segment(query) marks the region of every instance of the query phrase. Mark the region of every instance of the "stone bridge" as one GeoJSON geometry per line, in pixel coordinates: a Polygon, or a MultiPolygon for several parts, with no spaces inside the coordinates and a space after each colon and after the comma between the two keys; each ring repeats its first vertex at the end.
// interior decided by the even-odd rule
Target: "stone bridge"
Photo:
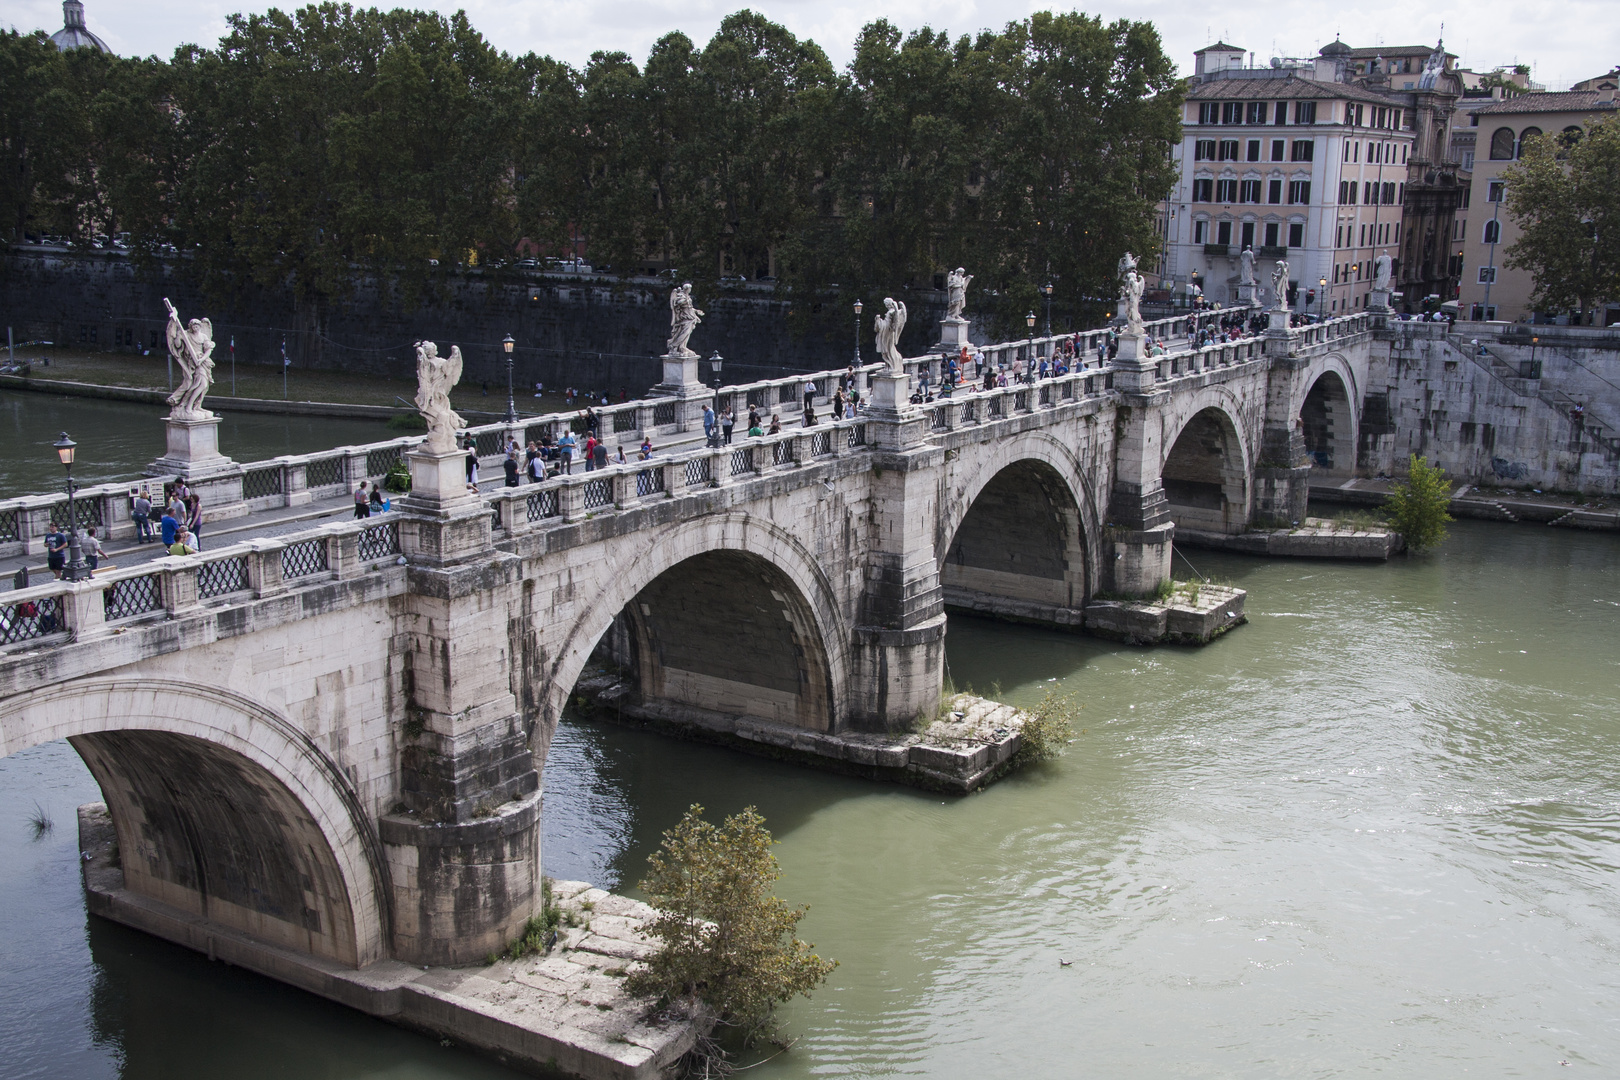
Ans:
{"type": "MultiPolygon", "coordinates": [[[[629,444],[654,434],[662,449],[648,461],[474,494],[465,486],[462,456],[432,456],[408,440],[233,468],[211,506],[295,505],[409,458],[414,492],[380,520],[345,522],[0,595],[0,754],[67,737],[100,782],[117,831],[125,888],[114,917],[204,950],[226,931],[257,944],[236,962],[332,994],[320,973],[384,963],[463,964],[505,946],[539,904],[541,769],[560,714],[593,651],[609,648],[633,673],[638,699],[686,715],[738,716],[803,734],[900,729],[939,702],[947,607],[1080,630],[1091,597],[1148,593],[1168,575],[1175,530],[1228,531],[1302,517],[1311,469],[1350,472],[1373,325],[1365,314],[1203,349],[1140,358],[1132,340],[1113,363],[1028,382],[1017,378],[1052,341],[1011,342],[984,351],[1015,374],[1011,386],[907,405],[910,379],[938,359],[916,358],[901,376],[867,368],[872,407],[858,419],[800,424],[798,378],[724,390],[781,410],[794,427],[717,448],[693,438],[708,391],[677,369],[650,399],[604,410],[604,430],[629,444]]],[[[0,504],[1,541],[28,548],[60,506],[38,498],[0,504]]],[[[117,484],[80,503],[118,537],[129,527],[117,484]]],[[[475,430],[484,453],[570,416],[475,430]]],[[[1155,327],[1174,344],[1182,326],[1155,327]]]]}

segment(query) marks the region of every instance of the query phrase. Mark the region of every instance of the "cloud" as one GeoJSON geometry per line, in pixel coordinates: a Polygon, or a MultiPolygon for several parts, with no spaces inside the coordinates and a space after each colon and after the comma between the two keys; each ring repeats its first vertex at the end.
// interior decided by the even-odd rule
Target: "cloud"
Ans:
{"type": "MultiPolygon", "coordinates": [[[[1313,2],[1213,9],[1190,0],[1106,1],[1081,8],[1107,19],[1145,19],[1156,23],[1173,59],[1186,71],[1191,69],[1192,51],[1219,38],[1253,51],[1259,64],[1273,55],[1311,55],[1337,33],[1353,45],[1431,43],[1445,27],[1446,46],[1477,70],[1514,62],[1531,63],[1535,78],[1554,89],[1609,70],[1620,57],[1620,19],[1613,18],[1613,0],[1480,0],[1468,5],[1415,0],[1400,6],[1313,2]]],[[[840,67],[849,61],[855,36],[864,24],[880,16],[907,30],[927,25],[959,34],[1000,26],[1055,5],[1001,0],[896,0],[881,7],[841,0],[758,0],[743,2],[648,0],[470,0],[464,3],[427,1],[404,5],[451,12],[464,7],[474,25],[499,48],[512,53],[539,51],[581,66],[594,51],[623,51],[640,63],[658,37],[678,29],[700,45],[709,39],[727,14],[745,5],[817,42],[840,67]]],[[[232,11],[264,11],[272,4],[179,0],[154,5],[146,0],[86,0],[88,26],[119,53],[168,56],[180,43],[216,44],[232,11]]],[[[16,29],[54,31],[62,25],[61,5],[51,0],[12,0],[7,17],[16,29]]]]}

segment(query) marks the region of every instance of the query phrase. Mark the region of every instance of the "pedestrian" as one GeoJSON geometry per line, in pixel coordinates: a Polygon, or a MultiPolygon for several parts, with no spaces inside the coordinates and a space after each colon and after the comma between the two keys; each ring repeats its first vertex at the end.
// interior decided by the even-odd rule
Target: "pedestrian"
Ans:
{"type": "Polygon", "coordinates": [[[605,469],[608,465],[608,450],[605,443],[600,441],[596,443],[593,451],[594,455],[595,466],[598,470],[605,469]]]}
{"type": "Polygon", "coordinates": [[[764,429],[760,425],[759,418],[757,413],[751,413],[750,420],[750,425],[747,431],[747,436],[751,438],[765,435],[764,429]]]}
{"type": "Polygon", "coordinates": [[[203,517],[200,505],[200,495],[190,494],[188,501],[188,507],[186,521],[186,526],[191,538],[190,542],[197,550],[201,551],[201,537],[200,533],[203,517]]]}
{"type": "Polygon", "coordinates": [[[747,424],[747,429],[751,430],[761,426],[761,416],[757,407],[751,405],[749,409],[747,424]]]}
{"type": "Polygon", "coordinates": [[[168,554],[172,556],[181,556],[198,554],[199,549],[191,543],[191,537],[183,525],[177,531],[174,542],[168,546],[168,554]]]}
{"type": "Polygon", "coordinates": [[[781,430],[781,420],[779,414],[773,412],[771,420],[771,425],[768,433],[772,435],[780,434],[781,430]]]}
{"type": "Polygon", "coordinates": [[[99,564],[99,560],[106,554],[96,534],[96,529],[93,525],[86,528],[86,535],[81,540],[81,552],[84,560],[91,572],[92,577],[99,564]]]}
{"type": "Polygon", "coordinates": [[[813,423],[813,418],[814,400],[817,394],[817,387],[813,381],[807,379],[803,385],[804,410],[807,416],[806,427],[813,423]]]}
{"type": "Polygon", "coordinates": [[[149,487],[143,486],[137,494],[132,504],[132,519],[135,525],[137,533],[136,539],[138,543],[146,543],[152,540],[151,516],[152,505],[149,487]]]}
{"type": "Polygon", "coordinates": [[[650,437],[645,437],[640,447],[639,454],[640,460],[647,460],[653,454],[653,447],[650,441],[650,437]]]}
{"type": "Polygon", "coordinates": [[[61,529],[53,524],[45,536],[45,541],[48,567],[58,580],[64,576],[69,539],[61,529]]]}
{"type": "Polygon", "coordinates": [[[516,450],[508,450],[503,462],[504,478],[504,487],[513,488],[520,486],[520,470],[516,450]]]}
{"type": "Polygon", "coordinates": [[[180,526],[180,519],[176,516],[174,508],[170,505],[165,511],[159,522],[161,540],[165,550],[175,542],[177,530],[180,526]]]}
{"type": "Polygon", "coordinates": [[[735,420],[732,410],[728,405],[722,413],[721,422],[721,427],[723,435],[723,443],[726,445],[731,445],[735,420]]]}
{"type": "Polygon", "coordinates": [[[532,439],[528,444],[526,451],[525,464],[525,470],[529,475],[531,483],[538,482],[544,478],[544,458],[536,442],[532,439]]]}
{"type": "Polygon", "coordinates": [[[558,442],[558,446],[560,454],[560,471],[564,474],[571,475],[571,465],[574,451],[577,444],[571,429],[566,429],[558,442]]]}
{"type": "Polygon", "coordinates": [[[534,397],[539,398],[543,397],[544,390],[542,381],[537,380],[534,385],[534,397]]]}
{"type": "Polygon", "coordinates": [[[354,507],[353,518],[358,519],[369,517],[369,501],[367,497],[367,485],[363,480],[358,486],[354,494],[354,507]]]}
{"type": "Polygon", "coordinates": [[[375,514],[385,512],[391,508],[391,501],[383,499],[381,484],[373,484],[370,493],[370,513],[375,514]]]}
{"type": "Polygon", "coordinates": [[[583,449],[583,455],[585,462],[586,472],[595,470],[595,452],[598,442],[594,434],[588,434],[583,449]]]}
{"type": "Polygon", "coordinates": [[[706,444],[715,445],[715,430],[717,426],[717,419],[711,404],[705,403],[703,410],[703,417],[702,421],[706,444]]]}
{"type": "Polygon", "coordinates": [[[476,492],[479,484],[479,463],[475,440],[470,434],[466,440],[466,470],[469,489],[476,492]]]}
{"type": "Polygon", "coordinates": [[[616,457],[614,460],[614,465],[623,465],[627,464],[627,460],[625,456],[622,444],[616,448],[616,457]]]}

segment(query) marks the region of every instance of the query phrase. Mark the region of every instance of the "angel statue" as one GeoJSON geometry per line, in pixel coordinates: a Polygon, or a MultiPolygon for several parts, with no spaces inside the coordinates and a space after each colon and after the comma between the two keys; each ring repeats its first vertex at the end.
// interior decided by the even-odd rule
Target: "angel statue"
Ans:
{"type": "Polygon", "coordinates": [[[907,319],[907,308],[905,304],[892,298],[884,298],[885,313],[874,317],[874,326],[879,354],[888,363],[891,374],[903,374],[903,359],[899,347],[899,340],[907,319]]]}
{"type": "Polygon", "coordinates": [[[1283,311],[1287,309],[1286,295],[1290,269],[1287,260],[1278,259],[1271,276],[1273,297],[1275,310],[1283,311]]]}
{"type": "Polygon", "coordinates": [[[1143,333],[1144,325],[1139,307],[1145,286],[1145,279],[1136,272],[1138,262],[1131,253],[1125,252],[1119,263],[1119,270],[1121,278],[1120,298],[1124,305],[1125,332],[1135,334],[1143,333]]]}
{"type": "Polygon", "coordinates": [[[1255,255],[1251,247],[1245,247],[1239,255],[1240,267],[1239,284],[1250,286],[1255,285],[1254,268],[1255,255]]]}
{"type": "Polygon", "coordinates": [[[962,319],[965,307],[965,291],[974,276],[966,274],[964,268],[958,267],[947,275],[947,308],[945,318],[949,320],[962,319]]]}
{"type": "Polygon", "coordinates": [[[1390,288],[1392,269],[1392,259],[1387,253],[1378,255],[1375,261],[1375,276],[1374,289],[1388,292],[1390,288]]]}
{"type": "Polygon", "coordinates": [[[174,307],[166,297],[164,302],[169,314],[166,337],[169,354],[181,365],[182,382],[166,400],[172,406],[169,419],[193,421],[211,419],[214,414],[201,406],[211,385],[214,365],[211,355],[214,347],[211,322],[207,319],[193,319],[183,326],[174,307]]]}
{"type": "Polygon", "coordinates": [[[423,445],[430,454],[448,454],[456,452],[456,431],[464,426],[462,418],[452,409],[448,394],[461,378],[463,362],[458,346],[452,346],[449,357],[440,358],[436,343],[430,341],[416,343],[418,388],[415,401],[420,414],[428,425],[428,434],[423,445]]]}
{"type": "Polygon", "coordinates": [[[692,299],[692,283],[684,283],[673,289],[670,298],[670,306],[672,315],[671,332],[668,342],[668,355],[672,357],[687,357],[699,355],[687,348],[689,337],[705,313],[695,308],[692,299]]]}

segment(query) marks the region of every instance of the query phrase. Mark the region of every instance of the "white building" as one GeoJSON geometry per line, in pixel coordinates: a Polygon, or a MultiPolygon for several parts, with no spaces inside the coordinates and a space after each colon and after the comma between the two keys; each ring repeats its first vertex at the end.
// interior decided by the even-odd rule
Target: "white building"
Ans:
{"type": "Polygon", "coordinates": [[[1198,51],[1185,107],[1183,140],[1174,152],[1180,176],[1168,202],[1166,249],[1162,267],[1163,284],[1174,287],[1196,282],[1208,299],[1228,304],[1238,300],[1239,255],[1246,247],[1254,250],[1261,299],[1269,301],[1270,276],[1276,259],[1288,260],[1291,307],[1331,315],[1365,308],[1378,254],[1400,258],[1402,208],[1413,141],[1411,109],[1396,96],[1349,82],[1357,76],[1349,46],[1334,41],[1313,60],[1275,60],[1266,68],[1244,67],[1245,50],[1220,43],[1198,51]]]}

